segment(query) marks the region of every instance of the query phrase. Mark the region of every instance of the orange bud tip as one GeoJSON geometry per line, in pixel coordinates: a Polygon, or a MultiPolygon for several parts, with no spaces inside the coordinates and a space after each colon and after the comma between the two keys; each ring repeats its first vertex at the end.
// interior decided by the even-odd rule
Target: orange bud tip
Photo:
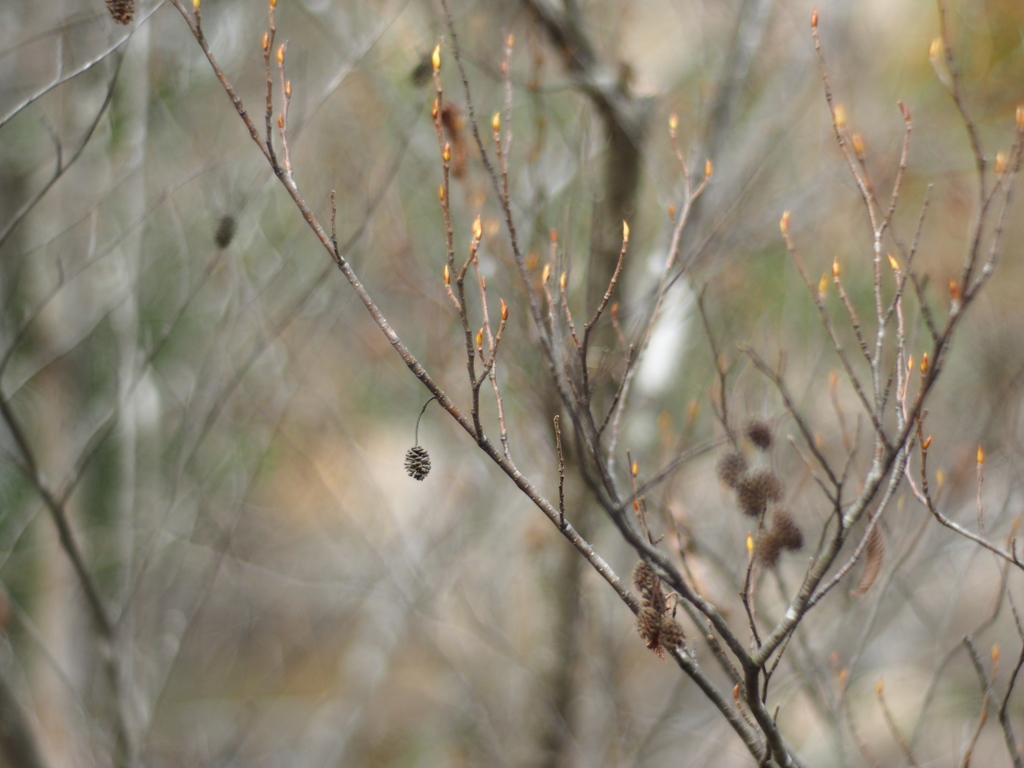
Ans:
{"type": "Polygon", "coordinates": [[[292,84],[290,80],[287,80],[285,86],[285,96],[290,98],[292,94],[292,84]]]}
{"type": "Polygon", "coordinates": [[[905,122],[911,122],[911,114],[909,109],[901,100],[898,104],[901,114],[905,122]]]}
{"type": "Polygon", "coordinates": [[[474,240],[480,241],[482,235],[482,230],[481,219],[478,214],[472,225],[472,233],[474,240]]]}
{"type": "Polygon", "coordinates": [[[928,371],[929,361],[929,357],[927,352],[923,353],[920,365],[920,370],[922,374],[926,373],[928,371]]]}
{"type": "Polygon", "coordinates": [[[279,64],[283,63],[285,56],[285,45],[281,44],[277,50],[276,59],[279,64]]]}
{"type": "MultiPolygon", "coordinates": [[[[945,478],[943,470],[936,470],[936,481],[937,485],[941,488],[944,484],[944,480],[945,478]]],[[[930,442],[930,436],[929,439],[930,442]]]]}
{"type": "Polygon", "coordinates": [[[982,445],[979,444],[977,448],[976,459],[977,459],[977,463],[980,467],[984,462],[985,458],[985,454],[982,445]]]}
{"type": "Polygon", "coordinates": [[[955,300],[959,299],[960,293],[959,284],[953,279],[948,279],[948,287],[949,293],[952,299],[955,300]]]}
{"type": "Polygon", "coordinates": [[[542,271],[541,282],[546,284],[550,276],[550,265],[545,265],[542,271]]]}
{"type": "Polygon", "coordinates": [[[269,36],[269,32],[264,32],[262,39],[262,47],[265,52],[269,50],[270,42],[269,36]]]}
{"type": "Polygon", "coordinates": [[[704,174],[706,178],[710,178],[713,173],[713,163],[710,159],[706,159],[704,169],[704,174]]]}
{"type": "Polygon", "coordinates": [[[618,314],[619,306],[618,302],[614,302],[611,307],[611,314],[613,319],[617,321],[618,319],[618,314]]]}
{"type": "Polygon", "coordinates": [[[550,242],[554,243],[557,242],[558,236],[556,228],[551,228],[549,235],[550,242]]]}
{"type": "Polygon", "coordinates": [[[676,208],[674,203],[670,203],[668,207],[668,214],[671,221],[675,221],[676,208]]]}
{"type": "Polygon", "coordinates": [[[834,109],[833,117],[836,127],[840,130],[844,130],[846,123],[845,107],[841,104],[837,104],[834,109]]]}
{"type": "MultiPolygon", "coordinates": [[[[922,443],[922,449],[927,450],[930,446],[932,441],[932,437],[930,434],[922,443]]],[[[941,470],[937,475],[940,484],[941,486],[942,479],[941,470]]]]}
{"type": "Polygon", "coordinates": [[[634,461],[631,466],[631,473],[634,477],[638,475],[639,468],[638,463],[637,461],[634,461]]]}
{"type": "Polygon", "coordinates": [[[739,684],[735,684],[733,691],[733,697],[738,703],[740,698],[740,688],[739,684]]]}
{"type": "Polygon", "coordinates": [[[279,129],[279,130],[283,130],[284,126],[284,119],[283,114],[279,113],[277,119],[277,125],[279,129]]]}
{"type": "Polygon", "coordinates": [[[670,134],[673,138],[676,136],[676,132],[678,128],[678,117],[676,113],[672,113],[669,117],[669,124],[670,134]]]}
{"type": "Polygon", "coordinates": [[[998,151],[995,160],[995,171],[997,175],[1003,175],[1006,171],[1008,167],[1008,161],[1006,153],[1002,151],[998,151]]]}
{"type": "Polygon", "coordinates": [[[445,199],[446,195],[444,185],[442,184],[443,185],[439,185],[439,189],[438,193],[439,195],[439,199],[443,202],[445,199]]]}
{"type": "Polygon", "coordinates": [[[790,215],[790,211],[786,210],[788,211],[784,211],[780,220],[780,229],[783,235],[787,235],[789,231],[790,215]]]}
{"type": "Polygon", "coordinates": [[[440,70],[441,66],[440,45],[436,45],[432,53],[431,59],[433,71],[437,72],[440,70]]]}
{"type": "Polygon", "coordinates": [[[495,112],[492,117],[491,124],[492,130],[496,135],[500,132],[501,123],[500,114],[499,112],[495,112]]]}
{"type": "Polygon", "coordinates": [[[837,279],[840,275],[840,266],[837,258],[834,258],[832,266],[832,272],[833,278],[837,279]]]}
{"type": "Polygon", "coordinates": [[[269,6],[272,8],[276,8],[277,2],[277,0],[269,0],[269,6]]]}
{"type": "Polygon", "coordinates": [[[1021,105],[1016,108],[1016,113],[1015,118],[1016,126],[1020,131],[1024,131],[1024,105],[1021,105]]]}
{"type": "Polygon", "coordinates": [[[819,282],[818,290],[819,296],[823,297],[827,294],[828,282],[828,276],[825,274],[823,274],[819,282]]]}
{"type": "Polygon", "coordinates": [[[899,266],[898,262],[894,256],[891,253],[887,254],[889,263],[891,268],[895,271],[899,271],[899,266]]]}
{"type": "Polygon", "coordinates": [[[559,287],[562,292],[564,292],[566,288],[567,282],[567,273],[563,271],[561,274],[559,282],[559,287]]]}
{"type": "Polygon", "coordinates": [[[753,552],[754,548],[754,539],[751,533],[748,532],[746,538],[746,547],[748,554],[753,552]]]}
{"type": "Polygon", "coordinates": [[[816,29],[818,25],[818,12],[817,8],[813,8],[811,16],[811,28],[816,29]]]}
{"type": "Polygon", "coordinates": [[[449,267],[446,263],[444,267],[443,278],[445,286],[450,286],[450,271],[449,267]]]}
{"type": "Polygon", "coordinates": [[[908,357],[908,360],[907,365],[908,371],[913,370],[914,364],[914,359],[912,355],[908,357]]]}
{"type": "Polygon", "coordinates": [[[839,673],[839,680],[840,684],[844,684],[848,676],[848,668],[842,668],[839,673]]]}
{"type": "Polygon", "coordinates": [[[444,163],[449,163],[451,159],[451,151],[449,143],[445,143],[442,154],[442,158],[444,163]]]}
{"type": "Polygon", "coordinates": [[[880,696],[883,692],[883,682],[880,677],[876,685],[876,694],[880,696]]]}
{"type": "Polygon", "coordinates": [[[997,663],[999,659],[1000,655],[1000,650],[998,644],[993,644],[991,652],[991,656],[993,663],[997,663]]]}
{"type": "Polygon", "coordinates": [[[630,234],[629,224],[623,219],[623,241],[628,242],[630,234]]]}
{"type": "Polygon", "coordinates": [[[483,337],[483,329],[481,328],[476,335],[476,344],[478,348],[482,349],[483,337]]]}
{"type": "Polygon", "coordinates": [[[510,33],[506,39],[506,46],[510,49],[514,47],[515,39],[514,34],[510,33]]]}
{"type": "Polygon", "coordinates": [[[639,500],[634,500],[633,505],[633,510],[639,512],[640,508],[640,505],[639,500]]]}
{"type": "Polygon", "coordinates": [[[439,112],[439,106],[438,101],[435,97],[432,108],[432,118],[436,120],[438,116],[439,112]]]}
{"type": "Polygon", "coordinates": [[[503,322],[508,320],[508,309],[506,304],[503,299],[500,299],[501,311],[501,318],[503,322]]]}
{"type": "Polygon", "coordinates": [[[852,137],[852,142],[854,150],[859,159],[863,159],[864,153],[864,146],[863,137],[858,133],[854,133],[852,137]]]}

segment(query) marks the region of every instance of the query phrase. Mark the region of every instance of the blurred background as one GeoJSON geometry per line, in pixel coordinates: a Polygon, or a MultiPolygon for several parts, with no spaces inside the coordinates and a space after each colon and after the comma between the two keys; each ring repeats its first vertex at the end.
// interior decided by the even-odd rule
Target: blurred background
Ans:
{"type": "MultiPolygon", "coordinates": [[[[4,740],[0,766],[750,766],[743,744],[679,668],[646,650],[627,608],[437,405],[428,406],[418,431],[434,467],[422,484],[406,476],[402,463],[427,393],[403,365],[274,178],[174,6],[143,1],[129,26],[115,25],[100,0],[5,0],[0,22],[0,722],[24,724],[38,748],[4,740]]],[[[780,366],[821,450],[841,464],[848,444],[870,430],[844,377],[829,385],[839,361],[777,230],[783,209],[814,282],[837,259],[854,306],[872,318],[871,227],[835,139],[809,28],[812,3],[786,0],[450,2],[487,150],[493,111],[510,116],[509,179],[520,238],[537,282],[554,228],[578,324],[608,283],[607,244],[617,256],[622,218],[630,219],[630,248],[616,298],[624,331],[639,331],[686,191],[667,125],[678,114],[678,144],[697,181],[708,158],[715,171],[687,226],[668,304],[621,429],[619,467],[637,459],[642,480],[684,451],[720,440],[718,367],[694,298],[703,291],[710,333],[729,372],[725,396],[733,428],[756,416],[776,427],[772,466],[786,481],[786,502],[813,544],[830,512],[801,459],[800,436],[775,390],[738,350],[744,344],[780,366]],[[578,22],[568,43],[555,40],[546,10],[578,22]],[[500,71],[508,35],[514,35],[508,89],[500,71]],[[614,111],[594,106],[598,89],[617,94],[614,111]],[[590,53],[583,71],[565,53],[590,53]]],[[[293,90],[288,127],[294,176],[312,212],[328,223],[333,189],[342,250],[404,342],[465,411],[469,402],[461,324],[444,292],[445,231],[437,196],[441,175],[427,56],[440,43],[445,98],[460,114],[467,161],[451,192],[457,262],[465,256],[473,216],[481,214],[491,318],[503,297],[511,312],[497,367],[513,459],[548,498],[558,498],[551,416],[557,411],[500,213],[469,128],[467,103],[441,6],[428,0],[280,0],[275,18],[293,90]]],[[[803,624],[772,681],[770,703],[800,756],[811,766],[961,764],[984,709],[990,714],[973,751],[976,765],[1014,765],[996,716],[1020,650],[1021,573],[937,524],[905,488],[884,516],[885,556],[877,583],[854,598],[859,566],[803,624]],[[992,684],[987,694],[963,639],[970,634],[992,684]],[[881,679],[894,726],[887,725],[875,686],[881,679]]],[[[820,30],[835,97],[865,144],[865,166],[883,200],[894,183],[905,126],[896,102],[909,107],[915,128],[893,230],[909,245],[926,210],[915,261],[927,306],[943,319],[977,211],[977,178],[965,128],[928,58],[940,17],[931,0],[820,1],[820,30]]],[[[1015,201],[1006,217],[999,272],[959,331],[929,409],[929,477],[944,514],[976,531],[980,503],[988,536],[1002,547],[1016,531],[1021,509],[1024,207],[1015,201]],[[977,445],[985,446],[984,485],[978,484],[977,445]]],[[[748,522],[714,475],[719,449],[700,451],[647,496],[648,510],[668,552],[684,552],[696,584],[742,632],[748,522]]],[[[1024,101],[1024,6],[1013,0],[949,0],[946,19],[971,113],[988,156],[1010,149],[1016,106],[1024,101]]],[[[261,39],[268,8],[255,0],[206,0],[201,17],[211,48],[257,122],[266,106],[261,39]]],[[[570,470],[566,514],[624,579],[637,561],[570,470]]],[[[807,563],[805,551],[758,581],[758,613],[768,628],[779,618],[807,563]]],[[[623,351],[607,328],[592,359],[595,379],[621,362],[623,351]]],[[[917,300],[907,307],[908,347],[918,356],[928,343],[917,300]]],[[[683,621],[691,649],[717,681],[700,628],[683,621]]],[[[1018,683],[1005,709],[1024,740],[1024,693],[1018,683]]],[[[495,404],[484,387],[483,423],[496,435],[495,404]]],[[[864,450],[853,460],[854,479],[871,458],[864,450]]]]}

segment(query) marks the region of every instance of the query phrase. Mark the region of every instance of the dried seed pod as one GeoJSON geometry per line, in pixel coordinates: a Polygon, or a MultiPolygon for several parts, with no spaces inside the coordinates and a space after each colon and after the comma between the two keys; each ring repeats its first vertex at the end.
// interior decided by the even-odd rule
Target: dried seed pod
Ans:
{"type": "Polygon", "coordinates": [[[133,20],[136,4],[135,0],[106,0],[106,5],[110,15],[117,24],[128,25],[133,20]]]}
{"type": "Polygon", "coordinates": [[[681,625],[669,615],[663,615],[660,630],[659,640],[662,646],[667,649],[671,650],[684,644],[685,638],[681,625]]]}
{"type": "Polygon", "coordinates": [[[638,612],[636,622],[639,635],[648,642],[648,647],[653,649],[658,646],[662,622],[662,616],[661,612],[650,606],[645,606],[638,612]]]}
{"type": "Polygon", "coordinates": [[[761,533],[756,542],[754,551],[755,557],[760,563],[766,567],[773,567],[777,562],[782,550],[782,546],[776,530],[771,529],[766,529],[761,533]]]}
{"type": "Polygon", "coordinates": [[[431,468],[431,463],[427,450],[421,446],[416,446],[409,449],[405,458],[405,468],[409,476],[420,481],[424,480],[431,468]]]}
{"type": "Polygon", "coordinates": [[[759,517],[764,514],[769,501],[778,501],[782,498],[783,492],[782,482],[776,474],[770,470],[761,469],[745,477],[737,489],[737,497],[742,513],[752,517],[759,517]]]}
{"type": "Polygon", "coordinates": [[[651,598],[655,591],[660,589],[660,579],[648,563],[641,560],[635,566],[633,572],[633,582],[638,591],[641,595],[645,604],[651,604],[651,598]]]}
{"type": "Polygon", "coordinates": [[[803,547],[804,541],[803,533],[789,512],[783,509],[779,509],[772,514],[772,530],[781,548],[790,551],[798,551],[803,547]]]}
{"type": "Polygon", "coordinates": [[[745,432],[748,438],[754,446],[760,450],[765,451],[769,450],[772,446],[773,442],[773,434],[771,426],[768,422],[760,419],[753,419],[748,422],[745,427],[745,432]]]}
{"type": "Polygon", "coordinates": [[[724,455],[719,461],[717,467],[717,474],[721,482],[730,488],[737,489],[748,469],[748,465],[746,460],[743,455],[737,452],[731,452],[724,455]]]}
{"type": "Polygon", "coordinates": [[[232,241],[235,235],[237,226],[234,216],[226,214],[219,219],[214,238],[214,242],[218,248],[223,249],[227,247],[232,241]]]}

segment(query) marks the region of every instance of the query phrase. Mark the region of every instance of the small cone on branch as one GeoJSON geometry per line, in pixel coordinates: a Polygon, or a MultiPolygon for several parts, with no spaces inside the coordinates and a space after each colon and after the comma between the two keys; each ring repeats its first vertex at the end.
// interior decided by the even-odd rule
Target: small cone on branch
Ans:
{"type": "Polygon", "coordinates": [[[106,5],[109,13],[116,23],[124,25],[130,24],[133,19],[136,5],[135,0],[106,0],[106,5]]]}
{"type": "Polygon", "coordinates": [[[421,446],[416,446],[409,449],[405,458],[405,468],[409,476],[420,481],[424,480],[429,473],[431,466],[429,455],[426,449],[421,446]]]}

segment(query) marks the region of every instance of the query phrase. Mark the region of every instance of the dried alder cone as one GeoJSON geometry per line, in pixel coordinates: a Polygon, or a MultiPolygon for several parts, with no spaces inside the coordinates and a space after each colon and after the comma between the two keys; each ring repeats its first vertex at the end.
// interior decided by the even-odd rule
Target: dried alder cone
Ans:
{"type": "Polygon", "coordinates": [[[431,466],[429,455],[426,449],[421,446],[416,446],[409,449],[405,458],[405,467],[408,475],[413,478],[420,481],[424,480],[429,473],[431,466]]]}
{"type": "Polygon", "coordinates": [[[675,620],[668,611],[667,602],[661,584],[661,580],[648,563],[640,560],[635,567],[633,573],[634,584],[640,595],[643,606],[637,615],[637,628],[640,635],[647,643],[647,647],[652,650],[661,658],[665,659],[665,650],[671,650],[684,644],[685,638],[682,627],[675,620]]]}
{"type": "Polygon", "coordinates": [[[124,25],[130,24],[133,19],[135,10],[135,0],[106,0],[106,5],[109,13],[115,22],[124,25]]]}

